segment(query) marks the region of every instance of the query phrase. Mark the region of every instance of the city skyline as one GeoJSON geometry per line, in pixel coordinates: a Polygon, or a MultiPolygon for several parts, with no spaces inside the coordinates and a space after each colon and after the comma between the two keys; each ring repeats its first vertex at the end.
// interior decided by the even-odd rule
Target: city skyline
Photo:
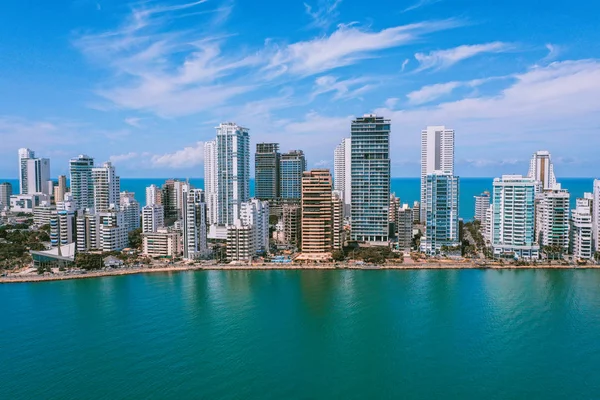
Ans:
{"type": "Polygon", "coordinates": [[[532,4],[518,4],[522,12],[514,13],[506,3],[461,5],[455,0],[398,2],[375,0],[366,8],[360,0],[267,1],[258,9],[243,1],[164,1],[125,3],[114,0],[79,0],[58,4],[38,3],[44,18],[22,18],[28,11],[20,1],[8,0],[0,18],[0,34],[12,40],[3,46],[0,86],[3,93],[0,131],[4,143],[0,152],[0,178],[16,177],[18,170],[13,156],[19,147],[35,149],[36,156],[52,159],[53,178],[68,173],[68,159],[90,153],[98,162],[111,161],[125,177],[202,177],[203,143],[214,137],[214,127],[223,121],[233,121],[251,129],[250,149],[260,142],[280,142],[282,152],[303,148],[310,168],[333,168],[333,148],[348,134],[351,119],[371,112],[389,119],[394,127],[390,136],[392,177],[419,176],[419,133],[425,126],[443,124],[454,129],[462,146],[456,153],[456,175],[491,177],[507,172],[519,172],[538,148],[559,156],[553,160],[562,177],[592,176],[600,106],[596,93],[600,85],[599,38],[594,19],[599,6],[591,3],[558,11],[556,4],[546,4],[542,13],[532,4]],[[577,20],[577,31],[570,29],[570,20],[577,20]],[[504,29],[506,18],[511,20],[511,30],[504,29]]]}

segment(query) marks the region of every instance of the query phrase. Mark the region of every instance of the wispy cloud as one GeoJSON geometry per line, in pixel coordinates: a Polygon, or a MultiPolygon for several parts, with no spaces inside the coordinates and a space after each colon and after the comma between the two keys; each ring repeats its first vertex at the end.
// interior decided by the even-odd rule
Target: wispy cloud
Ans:
{"type": "Polygon", "coordinates": [[[333,76],[321,76],[315,80],[315,84],[312,95],[313,98],[322,94],[333,92],[335,93],[333,97],[334,100],[343,99],[349,99],[356,98],[365,93],[377,87],[377,85],[372,78],[361,78],[341,80],[333,76]]]}
{"type": "Polygon", "coordinates": [[[141,128],[142,126],[140,122],[141,122],[142,118],[132,117],[128,117],[130,118],[126,118],[124,121],[126,124],[136,128],[141,128]]]}
{"type": "Polygon", "coordinates": [[[562,51],[562,47],[559,46],[551,43],[549,43],[545,45],[545,46],[548,51],[548,54],[544,57],[544,61],[551,61],[555,60],[559,56],[562,51]]]}
{"type": "Polygon", "coordinates": [[[418,71],[430,69],[443,69],[448,68],[459,62],[476,56],[483,53],[499,53],[509,51],[515,47],[510,44],[502,42],[491,42],[491,43],[472,45],[463,45],[450,49],[433,51],[429,53],[416,53],[415,58],[420,64],[418,71]]]}
{"type": "Polygon", "coordinates": [[[403,12],[406,12],[410,11],[429,5],[442,1],[440,0],[420,0],[418,1],[412,5],[404,9],[403,12]]]}
{"type": "Polygon", "coordinates": [[[462,87],[467,87],[474,88],[489,82],[505,79],[513,77],[512,75],[504,76],[492,77],[481,79],[477,79],[466,81],[454,81],[424,86],[417,90],[406,95],[412,105],[418,105],[430,102],[451,93],[456,89],[462,87]]]}
{"type": "Polygon", "coordinates": [[[335,21],[339,15],[337,9],[343,0],[319,0],[316,6],[312,6],[308,3],[304,3],[305,11],[310,17],[312,20],[310,27],[315,27],[321,29],[328,29],[335,21]]]}
{"type": "Polygon", "coordinates": [[[355,26],[339,26],[337,30],[330,35],[307,41],[299,42],[280,48],[276,48],[266,69],[276,76],[286,73],[304,76],[311,75],[341,67],[354,64],[361,60],[372,57],[379,51],[412,43],[427,33],[455,28],[461,25],[460,21],[453,19],[438,21],[429,21],[384,29],[380,31],[371,32],[355,26]]]}
{"type": "Polygon", "coordinates": [[[129,153],[117,155],[113,155],[109,157],[109,161],[115,164],[118,164],[125,161],[131,160],[138,157],[138,153],[134,152],[129,152],[129,153]]]}

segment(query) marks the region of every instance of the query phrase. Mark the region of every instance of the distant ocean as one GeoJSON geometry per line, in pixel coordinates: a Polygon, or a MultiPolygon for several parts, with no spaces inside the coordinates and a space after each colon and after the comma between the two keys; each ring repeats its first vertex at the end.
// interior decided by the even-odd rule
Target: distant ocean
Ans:
{"type": "MultiPolygon", "coordinates": [[[[460,188],[459,211],[460,217],[467,221],[472,219],[474,215],[474,196],[486,191],[492,191],[492,186],[493,178],[460,178],[460,188]]],[[[420,178],[391,178],[391,192],[401,199],[401,203],[407,203],[412,206],[412,202],[420,200],[420,178]]],[[[160,186],[164,183],[165,179],[159,178],[143,178],[135,179],[121,178],[121,191],[135,192],[135,197],[143,207],[145,203],[145,188],[153,184],[160,186]]],[[[575,201],[577,197],[582,197],[584,192],[591,192],[593,187],[593,178],[562,178],[559,181],[564,189],[568,189],[571,194],[571,208],[575,207],[575,201]]],[[[189,180],[192,185],[197,188],[203,188],[204,184],[203,179],[193,178],[189,180]]],[[[0,180],[1,182],[8,181],[13,185],[13,190],[18,189],[18,180],[12,179],[0,180]]],[[[250,180],[250,189],[251,197],[254,193],[254,180],[250,180]]]]}

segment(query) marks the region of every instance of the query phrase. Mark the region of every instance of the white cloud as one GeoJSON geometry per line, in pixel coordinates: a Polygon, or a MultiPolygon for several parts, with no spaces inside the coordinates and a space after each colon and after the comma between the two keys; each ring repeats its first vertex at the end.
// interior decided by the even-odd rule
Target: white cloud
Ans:
{"type": "Polygon", "coordinates": [[[142,119],[140,118],[133,117],[129,117],[124,120],[125,123],[133,127],[140,128],[142,127],[140,123],[142,119]]]}
{"type": "Polygon", "coordinates": [[[405,72],[404,71],[410,62],[410,59],[405,59],[402,64],[401,67],[401,72],[405,72]]]}
{"type": "Polygon", "coordinates": [[[545,58],[544,56],[544,61],[551,61],[555,60],[559,56],[562,51],[562,47],[559,46],[554,44],[549,43],[545,45],[545,46],[548,51],[548,53],[545,58]]]}
{"type": "Polygon", "coordinates": [[[418,105],[430,102],[451,93],[456,89],[462,87],[468,87],[473,88],[489,82],[510,78],[514,76],[507,76],[493,77],[482,79],[478,79],[467,81],[454,81],[424,86],[416,91],[411,92],[406,96],[411,104],[418,105]]]}
{"type": "Polygon", "coordinates": [[[298,42],[276,50],[270,60],[267,70],[276,76],[286,73],[305,76],[353,64],[360,60],[374,56],[379,51],[412,43],[426,33],[449,29],[461,25],[457,20],[451,19],[450,20],[424,22],[390,28],[375,32],[369,32],[353,26],[340,25],[337,30],[330,35],[303,42],[298,42]]]}
{"type": "Polygon", "coordinates": [[[344,80],[340,80],[333,76],[321,76],[315,80],[315,84],[312,95],[313,98],[319,95],[331,92],[336,92],[333,98],[334,100],[343,99],[350,99],[355,98],[366,92],[375,88],[376,84],[366,82],[372,82],[372,79],[366,78],[361,78],[344,80]]]}
{"type": "Polygon", "coordinates": [[[312,22],[310,26],[322,29],[327,29],[335,20],[340,15],[336,8],[341,4],[342,0],[319,0],[316,7],[312,6],[308,3],[304,3],[305,11],[311,18],[312,22]]]}
{"type": "Polygon", "coordinates": [[[430,5],[438,2],[442,0],[420,0],[403,10],[403,12],[406,12],[414,10],[420,8],[424,6],[430,5]]]}
{"type": "Polygon", "coordinates": [[[418,71],[429,69],[443,69],[448,68],[459,62],[476,56],[483,53],[498,53],[508,51],[514,47],[509,44],[501,42],[491,42],[491,43],[472,45],[463,45],[450,49],[433,51],[427,54],[423,53],[416,53],[415,58],[420,64],[418,71]]]}
{"type": "Polygon", "coordinates": [[[136,158],[139,156],[138,153],[134,152],[129,152],[129,153],[117,155],[113,155],[109,157],[109,161],[115,164],[117,164],[124,161],[128,161],[136,158]]]}
{"type": "Polygon", "coordinates": [[[385,102],[385,106],[390,109],[396,108],[395,107],[399,100],[398,98],[388,98],[385,102]]]}
{"type": "Polygon", "coordinates": [[[172,153],[167,153],[160,155],[155,155],[151,157],[151,160],[153,167],[160,167],[174,169],[180,169],[193,167],[202,163],[204,158],[204,142],[197,142],[195,145],[186,147],[184,149],[176,151],[172,153]]]}

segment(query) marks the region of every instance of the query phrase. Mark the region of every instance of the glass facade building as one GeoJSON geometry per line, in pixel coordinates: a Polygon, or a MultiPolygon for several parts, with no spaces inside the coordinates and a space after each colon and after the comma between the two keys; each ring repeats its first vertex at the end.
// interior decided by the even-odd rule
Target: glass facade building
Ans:
{"type": "Polygon", "coordinates": [[[302,193],[302,177],[303,173],[306,169],[306,161],[304,153],[300,150],[294,150],[280,155],[280,195],[283,200],[293,200],[300,201],[302,193]]]}
{"type": "Polygon", "coordinates": [[[279,144],[275,143],[258,143],[256,146],[255,161],[255,196],[257,199],[270,201],[279,198],[279,165],[280,161],[279,144]]]}
{"type": "Polygon", "coordinates": [[[94,167],[94,159],[86,155],[79,155],[78,157],[70,160],[70,190],[78,210],[94,207],[94,186],[92,176],[92,170],[94,167]]]}
{"type": "Polygon", "coordinates": [[[427,197],[425,213],[426,217],[426,223],[425,236],[422,241],[421,248],[426,254],[433,255],[438,254],[442,249],[442,247],[451,248],[459,245],[459,218],[458,213],[459,205],[458,201],[459,197],[458,193],[459,189],[459,178],[450,174],[440,172],[427,175],[426,180],[426,189],[427,197]]]}
{"type": "Polygon", "coordinates": [[[389,239],[389,225],[388,221],[390,186],[389,140],[391,125],[390,120],[371,114],[353,120],[351,127],[351,198],[352,240],[386,244],[389,239]]]}

